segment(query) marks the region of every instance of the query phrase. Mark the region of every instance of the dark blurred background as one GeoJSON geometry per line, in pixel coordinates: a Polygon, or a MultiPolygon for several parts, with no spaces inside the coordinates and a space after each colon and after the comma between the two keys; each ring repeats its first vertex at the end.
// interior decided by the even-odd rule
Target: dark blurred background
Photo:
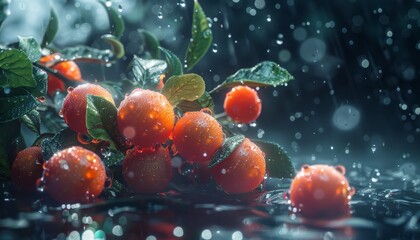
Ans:
{"type": "MultiPolygon", "coordinates": [[[[301,1],[293,0],[201,0],[201,4],[211,22],[214,36],[214,43],[205,57],[192,71],[204,76],[209,91],[240,68],[251,67],[264,60],[276,61],[296,78],[286,86],[258,90],[263,102],[263,111],[255,126],[235,127],[252,138],[261,138],[277,142],[283,146],[299,166],[302,162],[315,163],[325,162],[349,166],[365,165],[381,169],[394,169],[413,164],[420,168],[420,85],[419,81],[420,67],[420,0],[343,0],[337,1],[325,0],[301,1]]],[[[183,58],[190,37],[193,0],[161,0],[149,1],[115,0],[112,5],[121,11],[126,21],[126,31],[122,39],[128,54],[135,54],[140,41],[136,29],[143,28],[155,33],[162,45],[183,58]]],[[[56,0],[53,4],[60,16],[60,29],[54,45],[61,47],[95,43],[100,35],[108,32],[108,21],[104,9],[95,0],[66,1],[56,0]]],[[[16,41],[17,35],[34,37],[40,40],[47,24],[49,8],[45,0],[13,0],[10,15],[4,23],[0,32],[0,40],[4,43],[16,41]]],[[[105,69],[100,77],[83,68],[85,79],[118,78],[120,71],[125,70],[117,66],[105,69]]],[[[224,90],[215,97],[217,113],[222,112],[224,90]]]]}

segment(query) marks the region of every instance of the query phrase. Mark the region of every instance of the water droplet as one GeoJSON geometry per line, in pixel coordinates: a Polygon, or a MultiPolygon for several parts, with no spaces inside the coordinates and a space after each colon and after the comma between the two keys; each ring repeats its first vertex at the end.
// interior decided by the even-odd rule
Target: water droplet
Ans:
{"type": "Polygon", "coordinates": [[[378,169],[374,169],[371,173],[370,175],[371,179],[372,182],[375,183],[379,181],[380,173],[378,169]]]}
{"type": "Polygon", "coordinates": [[[345,175],[346,171],[345,167],[341,165],[337,165],[335,168],[337,171],[344,175],[345,175]]]}
{"type": "Polygon", "coordinates": [[[89,135],[82,133],[78,133],[77,136],[77,138],[80,143],[85,145],[91,143],[92,139],[89,135]]]}
{"type": "Polygon", "coordinates": [[[38,101],[42,103],[44,103],[46,99],[44,96],[40,96],[42,97],[38,97],[36,98],[37,100],[38,101]]]}
{"type": "Polygon", "coordinates": [[[101,149],[101,154],[105,157],[110,157],[111,156],[111,152],[109,148],[110,147],[106,147],[101,149]]]}
{"type": "Polygon", "coordinates": [[[179,5],[181,5],[179,6],[183,8],[187,5],[186,4],[185,0],[180,0],[179,5]]]}
{"type": "Polygon", "coordinates": [[[163,13],[162,12],[158,12],[157,16],[159,19],[163,19],[163,13]]]}
{"type": "Polygon", "coordinates": [[[105,3],[105,4],[107,7],[111,7],[112,5],[112,1],[111,0],[107,0],[105,3]]]}
{"type": "Polygon", "coordinates": [[[63,110],[61,109],[60,108],[59,115],[62,119],[64,115],[63,113],[63,110]]]}
{"type": "Polygon", "coordinates": [[[11,88],[7,87],[3,89],[4,93],[6,94],[10,94],[11,92],[11,88]]]}
{"type": "Polygon", "coordinates": [[[68,93],[72,92],[74,89],[74,87],[68,87],[67,90],[68,93]]]}
{"type": "Polygon", "coordinates": [[[375,153],[377,149],[375,144],[373,144],[371,148],[372,153],[375,153]]]}
{"type": "Polygon", "coordinates": [[[215,42],[212,46],[212,51],[213,53],[217,53],[218,51],[218,46],[215,42]]]}
{"type": "Polygon", "coordinates": [[[213,114],[212,110],[208,108],[204,108],[200,110],[200,111],[209,115],[212,116],[213,114]]]}
{"type": "Polygon", "coordinates": [[[120,13],[124,10],[123,9],[122,5],[118,5],[118,10],[120,13]]]}
{"type": "Polygon", "coordinates": [[[192,163],[188,162],[184,162],[178,169],[178,171],[181,175],[186,176],[191,176],[194,172],[194,165],[192,163]]]}

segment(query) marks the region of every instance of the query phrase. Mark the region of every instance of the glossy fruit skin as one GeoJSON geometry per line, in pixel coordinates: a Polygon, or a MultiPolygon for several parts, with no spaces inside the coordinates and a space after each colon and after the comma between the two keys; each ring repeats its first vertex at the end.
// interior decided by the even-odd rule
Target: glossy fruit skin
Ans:
{"type": "Polygon", "coordinates": [[[172,170],[172,162],[168,148],[160,147],[156,149],[148,148],[131,150],[124,159],[122,165],[122,173],[126,183],[133,191],[141,193],[157,193],[163,191],[168,185],[172,178],[173,173],[172,170]]]}
{"type": "Polygon", "coordinates": [[[224,103],[224,109],[227,115],[237,122],[246,124],[255,121],[259,116],[261,112],[261,101],[258,96],[257,92],[253,89],[247,86],[237,86],[233,88],[227,94],[224,103]]]}
{"type": "Polygon", "coordinates": [[[332,219],[344,216],[346,216],[349,211],[349,204],[350,198],[354,189],[350,188],[347,180],[343,174],[344,170],[338,171],[345,168],[343,167],[339,167],[335,168],[327,165],[304,165],[299,173],[294,178],[290,187],[290,196],[291,206],[296,209],[298,214],[305,218],[314,219],[332,219]]]}
{"type": "MultiPolygon", "coordinates": [[[[73,61],[65,61],[54,64],[54,60],[61,58],[58,54],[51,54],[40,59],[40,63],[48,66],[57,71],[66,77],[72,80],[80,82],[82,81],[82,75],[80,69],[77,64],[73,61]]],[[[48,87],[47,89],[48,95],[53,96],[56,91],[65,91],[65,85],[63,81],[59,78],[54,75],[49,73],[48,76],[48,87]]]]}
{"type": "Polygon", "coordinates": [[[173,129],[175,118],[173,108],[165,96],[160,93],[149,90],[140,89],[136,89],[122,101],[118,109],[118,116],[117,120],[118,124],[118,128],[122,136],[126,138],[132,144],[141,148],[149,148],[166,142],[173,129]]]}
{"type": "Polygon", "coordinates": [[[42,179],[44,186],[44,191],[53,199],[62,203],[86,203],[97,197],[103,190],[106,178],[106,172],[103,163],[97,154],[81,147],[71,147],[58,152],[51,157],[51,159],[45,162],[45,167],[42,179]]]}
{"type": "Polygon", "coordinates": [[[210,168],[210,173],[215,182],[227,193],[232,194],[236,194],[250,192],[259,186],[263,180],[266,173],[266,164],[264,154],[257,145],[256,145],[247,138],[245,138],[243,142],[223,161],[218,163],[210,168]]]}
{"type": "Polygon", "coordinates": [[[42,165],[42,152],[40,147],[34,146],[25,149],[19,152],[12,166],[11,173],[12,171],[11,179],[14,185],[18,190],[32,192],[36,192],[37,188],[36,182],[42,175],[43,170],[42,165]]]}
{"type": "Polygon", "coordinates": [[[173,142],[180,156],[182,156],[186,161],[193,162],[205,162],[209,161],[217,150],[222,146],[223,140],[223,133],[222,128],[215,118],[201,111],[195,112],[188,112],[183,115],[183,117],[178,120],[174,128],[173,135],[173,142]]]}
{"type": "Polygon", "coordinates": [[[110,102],[115,105],[114,101],[111,94],[107,90],[102,87],[98,85],[87,83],[78,86],[68,93],[63,102],[61,112],[62,110],[63,117],[69,128],[76,132],[88,134],[86,126],[86,115],[87,99],[87,95],[93,95],[98,96],[104,98],[110,102]]]}

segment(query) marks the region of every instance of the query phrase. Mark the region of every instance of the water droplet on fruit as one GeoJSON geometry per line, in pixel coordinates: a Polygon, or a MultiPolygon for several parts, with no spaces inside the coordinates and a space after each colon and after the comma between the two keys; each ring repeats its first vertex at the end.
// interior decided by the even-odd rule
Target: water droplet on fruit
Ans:
{"type": "Polygon", "coordinates": [[[212,116],[213,114],[212,110],[208,108],[204,108],[200,110],[200,111],[209,115],[212,116]]]}
{"type": "Polygon", "coordinates": [[[306,171],[309,170],[310,166],[308,164],[304,164],[301,168],[302,171],[306,171]]]}
{"type": "Polygon", "coordinates": [[[335,168],[337,171],[344,175],[345,175],[346,171],[345,167],[341,165],[337,165],[335,168]]]}
{"type": "Polygon", "coordinates": [[[64,115],[63,113],[63,110],[61,109],[60,108],[59,115],[62,119],[64,115]]]}
{"type": "Polygon", "coordinates": [[[348,197],[349,199],[355,194],[356,190],[354,187],[349,187],[348,190],[348,197]]]}
{"type": "Polygon", "coordinates": [[[39,192],[43,192],[45,187],[45,183],[43,178],[38,178],[40,179],[37,179],[36,183],[37,189],[39,192]]]}
{"type": "Polygon", "coordinates": [[[72,92],[74,89],[74,87],[68,87],[67,90],[68,93],[72,92]]]}
{"type": "Polygon", "coordinates": [[[92,139],[89,135],[83,133],[79,133],[77,134],[77,138],[79,142],[80,143],[86,145],[90,143],[91,143],[92,139]]]}

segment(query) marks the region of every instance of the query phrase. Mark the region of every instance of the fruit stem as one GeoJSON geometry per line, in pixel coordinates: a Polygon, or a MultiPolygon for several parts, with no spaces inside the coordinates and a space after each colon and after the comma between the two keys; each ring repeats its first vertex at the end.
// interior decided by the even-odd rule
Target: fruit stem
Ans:
{"type": "Polygon", "coordinates": [[[68,78],[62,74],[57,71],[54,70],[48,67],[36,62],[34,62],[33,65],[47,72],[48,73],[52,74],[64,81],[67,86],[73,86],[73,87],[77,86],[80,82],[74,81],[72,79],[68,78]]]}

